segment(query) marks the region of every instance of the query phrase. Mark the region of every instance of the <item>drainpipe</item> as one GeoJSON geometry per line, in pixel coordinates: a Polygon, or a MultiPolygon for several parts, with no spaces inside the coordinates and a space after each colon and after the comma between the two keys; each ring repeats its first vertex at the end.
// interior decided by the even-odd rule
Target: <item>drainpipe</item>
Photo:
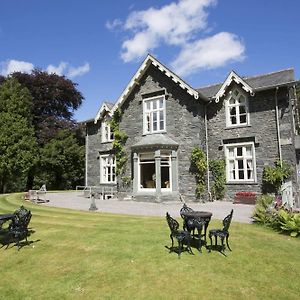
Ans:
{"type": "Polygon", "coordinates": [[[211,102],[209,102],[204,106],[205,120],[205,136],[206,150],[206,154],[207,172],[207,189],[209,197],[209,201],[212,201],[211,196],[210,184],[209,167],[209,161],[208,144],[208,134],[207,117],[207,105],[211,102]]]}
{"type": "Polygon", "coordinates": [[[282,154],[281,147],[280,134],[279,121],[278,104],[278,100],[277,95],[279,88],[280,87],[276,87],[275,92],[275,106],[276,118],[277,132],[278,144],[279,158],[281,166],[282,164],[282,154]]]}
{"type": "Polygon", "coordinates": [[[89,185],[88,184],[88,134],[87,123],[86,125],[86,142],[85,153],[86,151],[85,156],[85,186],[89,185]]]}

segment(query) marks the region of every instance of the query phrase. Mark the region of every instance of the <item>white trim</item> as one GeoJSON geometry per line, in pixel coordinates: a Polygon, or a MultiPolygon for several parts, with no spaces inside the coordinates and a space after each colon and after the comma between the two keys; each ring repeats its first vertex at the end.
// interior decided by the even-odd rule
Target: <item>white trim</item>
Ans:
{"type": "Polygon", "coordinates": [[[110,110],[106,103],[104,102],[101,106],[96,115],[95,120],[94,118],[94,123],[96,124],[98,120],[102,118],[104,112],[109,112],[107,113],[111,116],[112,115],[110,110]]]}
{"type": "Polygon", "coordinates": [[[112,109],[112,114],[118,107],[122,105],[122,104],[126,99],[126,98],[132,90],[139,82],[139,81],[151,64],[155,66],[162,72],[167,76],[171,78],[174,82],[179,84],[179,86],[196,99],[200,98],[199,97],[199,92],[190,86],[181,79],[174,73],[167,68],[159,62],[159,61],[149,54],[147,56],[139,68],[126,87],[112,109]]]}
{"type": "Polygon", "coordinates": [[[233,128],[238,127],[249,126],[250,124],[249,102],[248,96],[243,90],[238,87],[235,88],[229,92],[225,100],[225,106],[226,124],[226,128],[233,128]],[[232,105],[229,102],[232,97],[235,101],[239,99],[236,99],[242,95],[245,99],[246,119],[246,123],[240,123],[239,116],[240,118],[240,114],[239,110],[241,106],[236,104],[232,105]],[[230,112],[229,110],[231,106],[236,107],[236,124],[231,124],[230,116],[230,112]],[[239,94],[236,97],[234,94],[235,91],[238,91],[239,94]]]}
{"type": "MultiPolygon", "coordinates": [[[[256,183],[257,181],[256,160],[255,151],[255,147],[254,142],[244,142],[246,143],[241,143],[225,144],[224,146],[224,150],[226,165],[226,182],[229,183],[241,183],[245,184],[250,183],[256,183]],[[250,145],[251,145],[252,155],[251,157],[252,161],[253,178],[249,180],[250,179],[238,179],[234,180],[230,179],[230,174],[229,161],[230,159],[228,150],[230,149],[228,148],[233,148],[249,146],[250,145]]],[[[237,160],[235,156],[233,159],[235,164],[235,169],[238,173],[238,169],[236,164],[237,160]]],[[[244,161],[248,158],[243,155],[242,156],[244,161]]],[[[245,170],[244,168],[244,173],[247,172],[246,168],[245,170]]],[[[234,152],[236,151],[235,149],[234,152]]]]}
{"type": "MultiPolygon", "coordinates": [[[[146,98],[143,99],[143,133],[144,135],[148,134],[152,134],[166,132],[166,100],[165,95],[160,95],[158,96],[146,98]],[[150,125],[150,131],[148,131],[146,130],[147,126],[147,122],[146,115],[147,111],[146,110],[146,104],[147,102],[151,102],[154,103],[152,102],[159,99],[162,98],[163,100],[163,106],[161,109],[157,108],[156,111],[158,111],[162,110],[163,112],[163,116],[164,128],[160,130],[153,131],[153,114],[154,110],[152,109],[148,112],[151,114],[150,125]]],[[[159,121],[157,119],[157,126],[160,127],[159,121]]],[[[153,106],[153,104],[150,105],[153,106]]]]}
{"type": "Polygon", "coordinates": [[[115,184],[116,182],[116,163],[115,156],[111,154],[106,154],[104,155],[100,155],[100,184],[115,184]],[[112,170],[110,170],[111,177],[114,177],[114,180],[109,180],[111,181],[106,180],[109,178],[105,177],[104,171],[104,167],[108,167],[112,170]],[[109,165],[103,165],[103,160],[107,158],[110,157],[114,160],[114,163],[109,165]],[[113,173],[113,169],[114,167],[114,171],[113,173]]]}
{"type": "Polygon", "coordinates": [[[111,142],[115,139],[110,137],[114,134],[113,133],[111,130],[111,127],[108,120],[106,119],[102,121],[101,126],[101,143],[104,143],[111,142]],[[108,137],[106,139],[106,127],[107,129],[107,133],[108,137]]]}
{"type": "Polygon", "coordinates": [[[241,87],[248,93],[253,96],[254,95],[254,91],[252,87],[248,84],[238,75],[233,71],[232,70],[217,93],[215,97],[215,102],[218,103],[221,97],[222,98],[225,94],[226,90],[233,81],[238,84],[241,84],[241,87]]]}

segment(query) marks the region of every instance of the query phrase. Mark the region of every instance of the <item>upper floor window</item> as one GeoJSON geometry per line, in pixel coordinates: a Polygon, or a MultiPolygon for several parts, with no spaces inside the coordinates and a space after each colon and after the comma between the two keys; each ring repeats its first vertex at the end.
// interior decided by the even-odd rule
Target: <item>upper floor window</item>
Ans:
{"type": "Polygon", "coordinates": [[[249,143],[239,144],[225,145],[225,151],[227,175],[227,182],[244,182],[242,181],[251,182],[255,182],[256,175],[255,158],[255,152],[254,143],[249,143]]]}
{"type": "Polygon", "coordinates": [[[103,155],[101,156],[100,157],[100,183],[116,183],[116,166],[115,157],[112,155],[103,155]]]}
{"type": "Polygon", "coordinates": [[[110,142],[114,140],[114,135],[113,131],[112,131],[108,120],[106,120],[102,122],[102,142],[110,142]]]}
{"type": "Polygon", "coordinates": [[[226,124],[227,126],[231,126],[248,125],[249,123],[248,103],[246,95],[240,90],[239,89],[235,89],[228,95],[226,103],[226,124]]]}
{"type": "Polygon", "coordinates": [[[144,99],[143,106],[143,110],[144,134],[152,133],[161,132],[165,131],[165,118],[166,120],[165,111],[165,97],[163,96],[159,96],[154,98],[144,99]]]}

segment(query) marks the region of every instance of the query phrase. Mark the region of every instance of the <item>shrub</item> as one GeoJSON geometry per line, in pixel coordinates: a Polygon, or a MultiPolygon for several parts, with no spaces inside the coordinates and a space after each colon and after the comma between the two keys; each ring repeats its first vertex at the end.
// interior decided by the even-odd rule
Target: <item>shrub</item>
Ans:
{"type": "Polygon", "coordinates": [[[297,237],[300,233],[300,214],[291,212],[286,210],[282,207],[276,210],[276,202],[272,196],[265,194],[258,198],[256,204],[254,212],[252,217],[255,223],[261,224],[265,226],[270,227],[276,230],[290,234],[293,237],[297,237]]]}

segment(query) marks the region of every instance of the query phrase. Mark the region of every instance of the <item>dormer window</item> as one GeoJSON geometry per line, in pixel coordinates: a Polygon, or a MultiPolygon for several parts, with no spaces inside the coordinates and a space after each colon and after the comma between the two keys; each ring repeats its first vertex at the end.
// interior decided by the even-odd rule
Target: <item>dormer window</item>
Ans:
{"type": "Polygon", "coordinates": [[[114,140],[114,136],[113,131],[112,131],[108,120],[104,120],[106,121],[103,121],[102,126],[102,140],[103,144],[105,142],[110,142],[114,140]]]}
{"type": "Polygon", "coordinates": [[[231,127],[237,126],[248,125],[249,123],[248,101],[247,97],[245,93],[238,89],[234,89],[233,91],[228,94],[226,101],[226,123],[227,127],[231,127]]]}
{"type": "Polygon", "coordinates": [[[148,98],[143,100],[143,122],[144,134],[156,133],[165,131],[165,121],[166,117],[165,112],[165,97],[163,96],[157,96],[159,97],[148,98]]]}

